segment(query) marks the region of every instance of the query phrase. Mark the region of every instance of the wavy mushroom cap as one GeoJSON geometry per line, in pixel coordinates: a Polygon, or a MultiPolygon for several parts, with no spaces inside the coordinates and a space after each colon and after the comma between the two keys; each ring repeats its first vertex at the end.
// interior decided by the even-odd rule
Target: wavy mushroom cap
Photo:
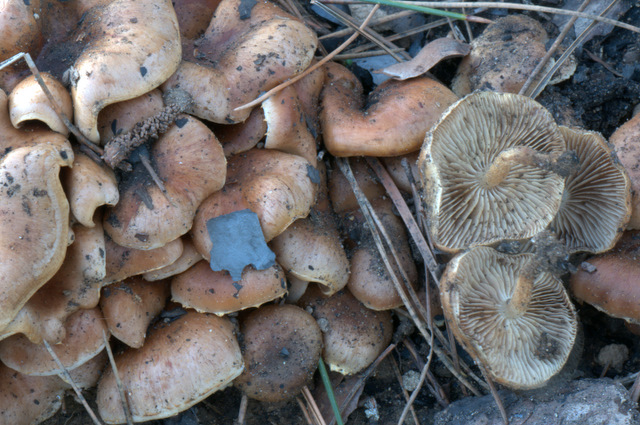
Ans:
{"type": "MultiPolygon", "coordinates": [[[[115,356],[115,361],[122,384],[127,390],[127,396],[134,423],[169,417],[189,408],[213,393],[225,387],[242,372],[244,366],[241,352],[230,321],[225,318],[190,311],[168,323],[160,322],[150,329],[144,346],[139,349],[127,349],[115,356]]],[[[112,369],[107,369],[99,382],[96,400],[101,419],[110,424],[127,422],[125,416],[112,369]]]]}
{"type": "Polygon", "coordinates": [[[621,318],[628,322],[635,324],[640,324],[640,265],[638,261],[640,232],[636,231],[627,231],[622,237],[616,246],[611,250],[588,259],[589,269],[579,268],[577,272],[570,277],[569,286],[574,296],[579,300],[587,303],[613,317],[621,318]]]}
{"type": "Polygon", "coordinates": [[[234,385],[244,392],[248,397],[267,402],[285,401],[296,396],[311,379],[317,367],[322,350],[322,333],[315,319],[303,309],[292,305],[268,305],[254,311],[241,321],[241,331],[243,338],[243,356],[246,367],[243,373],[234,381],[234,385]]]}
{"type": "Polygon", "coordinates": [[[577,319],[575,310],[560,280],[548,272],[540,270],[535,273],[530,301],[522,312],[514,313],[509,304],[517,284],[529,262],[534,261],[533,254],[505,255],[487,247],[476,247],[453,258],[449,263],[440,283],[440,294],[443,310],[449,326],[456,338],[473,357],[484,366],[489,374],[496,382],[515,389],[524,389],[540,387],[562,369],[570,354],[577,332],[577,319]]]}
{"type": "Polygon", "coordinates": [[[561,127],[559,127],[569,150],[575,151],[579,159],[579,168],[567,177],[559,211],[550,226],[564,242],[570,252],[583,251],[598,253],[611,249],[622,235],[631,214],[631,194],[629,177],[612,149],[601,135],[597,133],[561,127]]]}
{"type": "Polygon", "coordinates": [[[98,129],[102,144],[105,144],[116,136],[130,132],[135,126],[139,122],[159,114],[164,108],[162,93],[159,89],[154,89],[135,98],[114,103],[107,106],[101,110],[98,116],[98,129]]]}
{"type": "Polygon", "coordinates": [[[97,163],[82,152],[76,151],[72,168],[63,170],[62,179],[72,215],[78,222],[87,227],[95,227],[94,217],[97,209],[103,205],[116,205],[119,200],[119,195],[116,177],[112,169],[97,163]]]}
{"type": "Polygon", "coordinates": [[[151,282],[145,281],[142,277],[136,276],[103,288],[100,300],[100,307],[103,313],[107,325],[112,335],[129,346],[135,348],[140,348],[144,343],[148,326],[163,309],[169,296],[169,281],[151,282]]]}
{"type": "Polygon", "coordinates": [[[477,245],[485,245],[506,239],[511,240],[527,239],[542,231],[554,218],[559,208],[564,187],[564,177],[538,163],[538,157],[557,158],[565,151],[565,144],[561,134],[552,117],[541,105],[524,96],[486,92],[477,92],[466,97],[451,107],[436,126],[427,134],[418,162],[424,194],[426,221],[434,244],[444,251],[455,252],[477,245]]]}
{"type": "Polygon", "coordinates": [[[245,209],[253,211],[258,217],[266,243],[283,232],[293,221],[308,215],[311,207],[315,201],[319,178],[317,170],[301,157],[273,150],[253,149],[245,153],[229,157],[226,183],[223,189],[211,195],[199,206],[191,232],[196,248],[205,259],[209,260],[212,244],[206,224],[209,219],[245,209]]]}
{"type": "Polygon", "coordinates": [[[174,277],[171,283],[172,300],[179,303],[188,308],[193,308],[200,312],[214,313],[218,315],[222,315],[253,307],[257,307],[267,302],[285,296],[287,288],[284,274],[280,266],[275,265],[264,270],[256,270],[252,268],[246,268],[242,274],[242,278],[236,283],[227,271],[212,271],[207,261],[200,261],[188,270],[174,277]]]}
{"type": "Polygon", "coordinates": [[[362,86],[358,79],[344,67],[335,63],[329,63],[327,67],[327,80],[322,94],[320,119],[324,143],[328,151],[335,156],[343,157],[358,156],[371,156],[384,157],[401,155],[419,150],[426,133],[438,120],[443,112],[459,98],[443,85],[427,77],[419,77],[404,81],[389,80],[377,87],[365,102],[362,86]]]}
{"type": "Polygon", "coordinates": [[[100,296],[100,288],[106,273],[105,239],[101,224],[90,228],[75,223],[72,227],[75,238],[74,242],[68,247],[64,261],[54,276],[31,297],[17,315],[5,329],[0,332],[0,339],[18,333],[23,333],[32,343],[39,344],[45,339],[52,344],[56,344],[66,337],[65,322],[70,315],[81,309],[89,309],[97,306],[100,296]]]}
{"type": "MultiPolygon", "coordinates": [[[[65,136],[69,136],[69,130],[54,110],[44,92],[33,75],[21,81],[11,92],[8,99],[9,103],[10,120],[14,127],[19,128],[26,122],[34,120],[43,122],[53,131],[57,132],[65,136]]],[[[48,73],[41,73],[42,79],[56,101],[67,118],[73,119],[73,107],[71,97],[66,88],[56,79],[48,73]]]]}
{"type": "Polygon", "coordinates": [[[217,123],[235,123],[244,121],[250,115],[251,109],[233,111],[238,107],[255,99],[259,94],[304,71],[312,61],[317,45],[317,36],[300,21],[269,2],[257,2],[250,8],[244,8],[240,0],[223,0],[215,10],[215,14],[203,37],[198,40],[193,55],[182,62],[178,70],[163,86],[164,91],[177,86],[189,93],[195,102],[192,113],[196,116],[217,123]]]}
{"type": "Polygon", "coordinates": [[[187,115],[180,115],[175,121],[174,125],[155,142],[150,152],[151,160],[167,191],[167,195],[163,194],[158,186],[153,184],[142,165],[138,164],[122,183],[120,200],[116,206],[107,210],[104,219],[104,227],[107,234],[119,245],[146,250],[160,247],[188,232],[192,226],[196,210],[203,200],[224,186],[226,172],[226,161],[221,145],[208,127],[200,121],[187,115]]]}
{"type": "Polygon", "coordinates": [[[361,303],[347,290],[340,291],[328,297],[324,295],[316,285],[309,285],[307,290],[297,304],[306,309],[311,309],[311,314],[321,326],[323,334],[324,345],[322,357],[332,370],[346,375],[355,374],[368,366],[378,357],[391,341],[393,326],[390,313],[386,311],[374,311],[367,308],[361,303]]]}
{"type": "Polygon", "coordinates": [[[74,64],[71,79],[71,93],[73,101],[75,123],[80,131],[90,140],[97,143],[100,138],[97,126],[98,114],[106,105],[137,97],[157,87],[173,74],[179,65],[181,56],[181,48],[177,17],[170,0],[143,0],[133,2],[129,0],[116,0],[106,5],[94,7],[87,11],[76,34],[85,34],[83,41],[84,48],[74,64]]]}
{"type": "Polygon", "coordinates": [[[632,198],[631,196],[632,213],[626,228],[633,229],[640,229],[640,143],[638,143],[638,138],[640,134],[640,113],[636,115],[616,130],[609,139],[610,143],[614,146],[621,164],[623,165],[630,179],[632,198]]]}
{"type": "Polygon", "coordinates": [[[181,238],[183,247],[182,253],[178,259],[172,263],[168,265],[152,271],[147,272],[143,274],[144,279],[148,281],[155,281],[171,277],[179,274],[187,270],[204,258],[196,250],[192,240],[187,234],[181,238]]]}
{"type": "MultiPolygon", "coordinates": [[[[99,308],[84,310],[79,310],[68,318],[65,324],[66,336],[60,343],[51,346],[65,368],[73,369],[84,363],[102,351],[105,347],[104,333],[109,333],[99,308]]],[[[25,374],[42,376],[59,374],[64,372],[57,364],[43,344],[35,344],[31,342],[23,335],[14,335],[0,342],[0,359],[5,364],[13,369],[25,374]]]]}
{"type": "Polygon", "coordinates": [[[222,145],[226,157],[245,152],[255,147],[265,136],[267,129],[267,124],[264,119],[264,114],[262,108],[255,108],[246,120],[241,123],[227,125],[221,124],[213,124],[212,128],[222,145]]]}
{"type": "Polygon", "coordinates": [[[70,233],[69,226],[69,206],[59,179],[60,168],[71,165],[74,157],[70,145],[66,142],[60,145],[43,143],[30,147],[21,147],[6,150],[6,154],[0,158],[0,259],[0,331],[6,327],[33,294],[55,274],[61,266],[65,256],[70,233]]]}

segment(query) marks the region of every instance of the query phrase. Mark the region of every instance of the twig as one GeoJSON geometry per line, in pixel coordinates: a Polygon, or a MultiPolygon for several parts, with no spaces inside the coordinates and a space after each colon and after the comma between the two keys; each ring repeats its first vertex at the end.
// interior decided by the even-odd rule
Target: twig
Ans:
{"type": "Polygon", "coordinates": [[[141,162],[152,179],[161,191],[166,199],[172,206],[177,208],[177,205],[170,196],[167,191],[162,181],[153,168],[148,158],[144,155],[140,155],[139,158],[141,162]]]}
{"type": "Polygon", "coordinates": [[[248,404],[248,399],[247,395],[243,392],[241,399],[238,415],[238,416],[235,422],[236,425],[244,425],[245,423],[245,417],[248,404]]]}
{"type": "Polygon", "coordinates": [[[310,411],[314,418],[316,423],[319,425],[327,425],[318,407],[312,394],[306,385],[304,386],[302,391],[303,395],[309,406],[310,411]]]}
{"type": "Polygon", "coordinates": [[[88,404],[82,393],[71,377],[68,370],[62,363],[59,358],[56,354],[52,349],[49,343],[44,339],[43,343],[45,347],[57,365],[62,371],[59,375],[63,375],[71,386],[80,400],[82,404],[94,423],[97,425],[101,425],[101,423],[98,419],[93,411],[88,404]]]}
{"type": "MultiPolygon", "coordinates": [[[[260,104],[271,96],[305,77],[331,60],[339,53],[349,46],[359,35],[358,33],[354,33],[343,43],[328,55],[306,70],[297,76],[275,87],[253,101],[234,109],[236,111],[242,110],[253,107],[260,104]]],[[[373,8],[359,28],[364,28],[369,22],[379,7],[380,6],[373,8]]]]}
{"type": "Polygon", "coordinates": [[[417,397],[424,383],[427,373],[429,369],[430,365],[431,355],[429,360],[422,369],[419,380],[418,386],[414,390],[411,395],[408,402],[403,411],[398,421],[398,425],[402,425],[403,424],[408,411],[408,407],[411,406],[417,397]]]}
{"type": "Polygon", "coordinates": [[[620,78],[624,78],[624,76],[618,72],[608,63],[584,47],[583,50],[589,57],[593,61],[598,63],[614,75],[620,78]]]}
{"type": "Polygon", "coordinates": [[[481,363],[478,363],[479,368],[480,368],[485,379],[489,386],[492,395],[496,403],[501,415],[505,425],[509,425],[508,417],[504,406],[494,385],[492,380],[488,375],[484,367],[481,363]]]}
{"type": "MultiPolygon", "coordinates": [[[[407,391],[404,387],[404,385],[399,367],[393,356],[390,358],[393,368],[395,374],[398,380],[404,396],[407,403],[404,410],[408,409],[406,406],[410,406],[410,410],[415,424],[417,425],[421,424],[417,416],[413,407],[413,403],[407,391]]],[[[398,422],[399,425],[401,425],[405,418],[402,415],[401,418],[398,422]]]]}
{"type": "MultiPolygon", "coordinates": [[[[565,25],[553,44],[542,59],[534,69],[519,92],[519,94],[527,96],[529,95],[528,90],[534,81],[538,78],[540,73],[554,54],[559,46],[573,26],[578,17],[573,15],[565,25]]],[[[587,7],[591,0],[584,0],[577,11],[582,12],[587,7]]]]}
{"type": "Polygon", "coordinates": [[[302,400],[298,397],[296,397],[296,400],[308,424],[309,425],[316,425],[312,420],[309,412],[307,407],[304,404],[302,400]]]}
{"type": "Polygon", "coordinates": [[[123,385],[120,379],[116,364],[113,355],[111,348],[106,335],[105,331],[103,329],[103,338],[105,342],[105,347],[107,351],[108,356],[115,379],[122,405],[125,415],[127,425],[133,425],[133,421],[129,405],[123,385]]]}
{"type": "MultiPolygon", "coordinates": [[[[416,14],[416,12],[412,11],[402,11],[391,14],[382,17],[371,21],[369,25],[373,27],[398,19],[416,14]]],[[[319,37],[318,39],[321,40],[332,38],[342,37],[353,33],[355,31],[350,28],[344,28],[319,37]]]]}
{"type": "MultiPolygon", "coordinates": [[[[470,8],[506,9],[523,10],[545,13],[574,16],[608,24],[623,28],[633,32],[640,33],[640,27],[633,26],[616,20],[574,11],[556,8],[524,4],[504,2],[456,2],[444,1],[440,2],[412,1],[394,1],[394,5],[405,8],[420,6],[438,8],[453,8],[457,9],[470,8]]],[[[389,4],[388,0],[325,0],[326,3],[349,4],[354,3],[389,4]]]]}

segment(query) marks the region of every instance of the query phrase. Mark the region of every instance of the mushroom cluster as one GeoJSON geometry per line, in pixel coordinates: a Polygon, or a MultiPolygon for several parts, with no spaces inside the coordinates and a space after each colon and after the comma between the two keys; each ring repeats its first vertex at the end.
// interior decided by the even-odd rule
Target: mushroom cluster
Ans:
{"type": "Polygon", "coordinates": [[[599,253],[611,249],[622,234],[631,215],[629,177],[610,146],[599,134],[558,126],[544,108],[529,98],[513,94],[483,91],[470,94],[453,105],[427,135],[418,160],[423,189],[425,221],[434,245],[443,252],[457,254],[449,263],[441,281],[440,291],[442,306],[450,328],[458,340],[495,381],[514,388],[534,388],[542,385],[561,369],[569,356],[577,331],[576,312],[557,274],[557,266],[575,252],[599,253]],[[494,248],[523,246],[523,253],[501,253],[494,248]]]}

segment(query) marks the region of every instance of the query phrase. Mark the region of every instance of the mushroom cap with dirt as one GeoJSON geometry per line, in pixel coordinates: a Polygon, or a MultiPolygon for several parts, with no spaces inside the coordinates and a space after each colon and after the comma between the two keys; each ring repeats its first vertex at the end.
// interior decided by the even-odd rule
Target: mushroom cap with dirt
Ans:
{"type": "Polygon", "coordinates": [[[559,208],[564,187],[564,175],[567,171],[561,165],[566,148],[562,136],[551,115],[541,105],[524,96],[487,92],[476,92],[462,99],[451,107],[427,135],[419,157],[418,165],[420,172],[427,225],[435,246],[446,252],[455,252],[477,245],[485,245],[504,240],[527,239],[542,231],[554,218],[559,208]]]}
{"type": "Polygon", "coordinates": [[[561,126],[560,129],[568,149],[577,152],[579,167],[567,177],[560,207],[556,216],[550,226],[571,252],[582,251],[598,253],[610,250],[622,235],[631,214],[631,194],[629,177],[612,148],[600,134],[561,126]]]}
{"type": "Polygon", "coordinates": [[[470,355],[485,368],[490,377],[499,383],[514,389],[528,389],[542,386],[554,375],[560,371],[569,357],[577,332],[577,319],[575,310],[560,280],[550,273],[535,266],[534,254],[509,255],[500,253],[488,247],[476,247],[454,257],[449,263],[440,283],[440,294],[443,310],[450,329],[470,355]]]}
{"type": "Polygon", "coordinates": [[[320,119],[324,143],[328,151],[335,156],[345,157],[366,155],[381,157],[397,156],[419,150],[426,133],[449,106],[458,100],[457,96],[443,85],[427,77],[420,77],[405,81],[389,80],[374,90],[369,96],[366,107],[361,83],[348,69],[336,63],[328,63],[327,68],[327,78],[322,94],[320,119]]]}
{"type": "Polygon", "coordinates": [[[640,112],[618,128],[610,137],[609,141],[614,147],[621,164],[624,166],[630,178],[632,198],[631,199],[632,211],[630,219],[627,225],[627,229],[640,229],[640,143],[637,142],[640,137],[640,112]]]}
{"type": "Polygon", "coordinates": [[[271,402],[283,401],[295,397],[311,379],[317,367],[322,349],[322,333],[317,323],[311,315],[299,307],[285,304],[264,306],[252,312],[241,320],[241,330],[243,337],[243,356],[246,367],[242,374],[234,380],[234,385],[243,391],[248,397],[262,401],[271,402]]]}
{"type": "MultiPolygon", "coordinates": [[[[242,372],[244,366],[241,352],[231,322],[226,318],[189,311],[169,323],[159,322],[151,328],[143,347],[139,349],[128,348],[115,356],[115,362],[122,383],[127,392],[127,397],[134,423],[169,417],[189,408],[213,393],[225,387],[242,372]]],[[[105,422],[110,424],[127,422],[112,370],[108,368],[99,382],[96,399],[100,415],[105,422]]]]}

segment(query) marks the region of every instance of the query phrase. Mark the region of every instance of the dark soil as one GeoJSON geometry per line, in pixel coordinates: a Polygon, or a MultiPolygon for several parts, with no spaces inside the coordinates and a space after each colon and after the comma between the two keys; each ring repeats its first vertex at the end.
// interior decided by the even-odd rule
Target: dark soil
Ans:
{"type": "MultiPolygon", "coordinates": [[[[587,129],[601,132],[606,138],[631,116],[634,106],[640,102],[640,35],[617,27],[607,35],[596,37],[590,41],[576,54],[577,68],[572,78],[558,85],[547,88],[538,100],[549,109],[560,123],[579,124],[587,129]],[[597,62],[588,52],[600,58],[597,62]]],[[[577,305],[584,335],[584,347],[573,376],[591,378],[624,376],[640,371],[640,339],[629,331],[621,320],[611,318],[587,305],[577,305]],[[622,370],[604,369],[594,361],[600,349],[610,343],[626,344],[630,354],[622,370]]],[[[411,370],[420,371],[405,345],[399,343],[397,349],[383,361],[366,383],[360,400],[362,406],[357,408],[349,418],[348,425],[396,424],[406,402],[393,362],[396,363],[401,375],[411,370]],[[365,413],[364,401],[374,399],[377,405],[378,419],[365,413]]],[[[157,425],[233,424],[238,414],[241,393],[233,387],[217,393],[177,417],[149,423],[157,425]]],[[[296,401],[275,405],[250,400],[246,416],[246,425],[290,425],[307,423],[296,401]]],[[[69,395],[65,400],[66,409],[47,421],[47,425],[82,425],[92,423],[82,407],[69,395]]],[[[469,395],[435,358],[431,369],[449,402],[469,395]]],[[[424,387],[413,405],[418,419],[424,425],[433,423],[435,413],[443,409],[429,389],[424,387]]],[[[449,60],[432,70],[435,76],[448,84],[455,72],[457,60],[449,60]]],[[[636,2],[620,20],[640,27],[640,5],[636,2]]],[[[428,346],[415,331],[408,336],[424,359],[428,353],[428,346]]],[[[544,17],[533,12],[530,16],[541,21],[552,37],[559,31],[544,17]]],[[[479,15],[494,19],[505,12],[485,12],[479,15]]],[[[477,36],[483,27],[475,24],[471,26],[477,36]]],[[[89,390],[87,396],[93,406],[93,392],[89,390]]],[[[436,31],[428,37],[445,35],[436,31]]],[[[562,8],[562,2],[558,1],[553,6],[562,8]]],[[[414,423],[409,414],[406,424],[414,423]]]]}

